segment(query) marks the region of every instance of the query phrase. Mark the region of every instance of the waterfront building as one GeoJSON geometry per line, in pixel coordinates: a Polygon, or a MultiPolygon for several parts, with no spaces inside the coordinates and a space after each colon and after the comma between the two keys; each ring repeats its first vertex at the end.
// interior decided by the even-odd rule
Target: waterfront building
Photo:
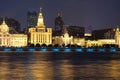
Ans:
{"type": "Polygon", "coordinates": [[[5,23],[5,19],[4,19],[2,24],[0,26],[0,46],[4,47],[2,46],[7,47],[12,47],[10,46],[15,47],[22,47],[27,46],[27,35],[23,34],[10,34],[9,31],[9,26],[5,23]]]}
{"type": "Polygon", "coordinates": [[[27,35],[23,34],[11,34],[10,39],[10,46],[17,47],[23,47],[27,46],[27,35]]]}
{"type": "Polygon", "coordinates": [[[62,40],[60,36],[53,36],[52,39],[52,43],[53,45],[57,44],[62,45],[62,40]]]}
{"type": "Polygon", "coordinates": [[[53,44],[57,44],[62,45],[64,44],[65,46],[69,44],[73,45],[73,44],[81,46],[85,46],[85,39],[84,38],[74,37],[69,35],[68,31],[66,31],[66,33],[62,36],[57,36],[53,37],[53,44]]]}
{"type": "Polygon", "coordinates": [[[57,36],[53,37],[53,44],[57,44],[62,45],[64,44],[65,46],[69,44],[73,44],[73,36],[69,36],[68,32],[67,32],[62,36],[57,36]]]}
{"type": "Polygon", "coordinates": [[[85,40],[93,40],[92,34],[88,33],[85,33],[84,36],[85,40]]]}
{"type": "Polygon", "coordinates": [[[61,35],[62,43],[63,44],[68,45],[69,44],[73,44],[73,36],[69,36],[68,32],[66,32],[62,37],[61,35]]]}
{"type": "Polygon", "coordinates": [[[116,28],[115,37],[115,41],[119,48],[120,48],[120,32],[119,28],[116,28]]]}
{"type": "MultiPolygon", "coordinates": [[[[22,32],[21,31],[21,27],[20,23],[16,20],[12,18],[7,18],[6,16],[5,21],[6,23],[9,27],[9,33],[14,34],[22,32]]],[[[3,21],[3,18],[0,18],[0,23],[4,22],[3,21]]]]}
{"type": "Polygon", "coordinates": [[[52,44],[52,28],[46,28],[46,26],[44,24],[44,19],[42,13],[42,8],[40,8],[40,12],[38,18],[37,26],[30,28],[29,29],[29,43],[36,45],[37,44],[41,44],[39,45],[43,44],[47,44],[46,45],[52,44]]]}
{"type": "Polygon", "coordinates": [[[120,33],[119,28],[109,28],[111,29],[107,29],[97,30],[93,31],[92,34],[93,39],[91,40],[86,40],[85,44],[87,48],[88,47],[90,47],[93,46],[91,47],[98,46],[108,45],[106,44],[111,45],[120,45],[120,40],[119,36],[120,38],[120,33]]]}
{"type": "Polygon", "coordinates": [[[7,24],[5,23],[5,19],[4,19],[2,24],[0,26],[0,46],[4,46],[9,47],[10,45],[10,39],[9,28],[7,24]]]}
{"type": "Polygon", "coordinates": [[[87,47],[91,47],[102,46],[108,44],[116,44],[115,39],[101,39],[97,40],[86,40],[85,43],[86,48],[87,47]]]}
{"type": "Polygon", "coordinates": [[[96,30],[92,31],[92,37],[94,38],[90,39],[86,39],[85,44],[86,47],[92,47],[97,46],[110,45],[118,45],[120,48],[120,40],[119,36],[120,38],[120,33],[119,28],[112,28],[108,29],[96,30]]]}
{"type": "Polygon", "coordinates": [[[85,38],[81,38],[77,37],[79,38],[75,37],[77,38],[73,38],[73,44],[80,46],[85,46],[85,38]]]}

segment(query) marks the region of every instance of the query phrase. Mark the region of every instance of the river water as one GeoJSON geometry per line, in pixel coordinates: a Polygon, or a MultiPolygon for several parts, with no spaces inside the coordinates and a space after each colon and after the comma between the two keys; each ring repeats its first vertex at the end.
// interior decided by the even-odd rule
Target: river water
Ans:
{"type": "MultiPolygon", "coordinates": [[[[105,56],[107,55],[102,55],[100,54],[98,55],[90,53],[86,54],[74,53],[61,53],[43,52],[0,52],[0,80],[120,80],[120,57],[114,58],[116,57],[115,53],[114,55],[112,54],[106,57],[105,56]]],[[[118,54],[117,54],[118,56],[120,55],[118,54]]]]}

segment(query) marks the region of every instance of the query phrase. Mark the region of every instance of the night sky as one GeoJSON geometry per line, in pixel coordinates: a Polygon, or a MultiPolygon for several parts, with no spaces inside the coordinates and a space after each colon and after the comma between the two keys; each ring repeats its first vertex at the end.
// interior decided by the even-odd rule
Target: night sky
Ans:
{"type": "Polygon", "coordinates": [[[90,25],[92,26],[92,30],[96,29],[111,28],[117,26],[115,25],[120,25],[120,0],[0,0],[0,16],[2,17],[6,17],[13,18],[17,20],[21,23],[21,27],[26,27],[27,21],[27,12],[30,11],[34,11],[39,12],[39,8],[42,7],[43,9],[44,21],[46,26],[53,27],[54,25],[54,20],[57,15],[57,12],[60,11],[62,12],[63,19],[66,25],[77,25],[82,26],[88,28],[87,30],[88,30],[90,25]]]}

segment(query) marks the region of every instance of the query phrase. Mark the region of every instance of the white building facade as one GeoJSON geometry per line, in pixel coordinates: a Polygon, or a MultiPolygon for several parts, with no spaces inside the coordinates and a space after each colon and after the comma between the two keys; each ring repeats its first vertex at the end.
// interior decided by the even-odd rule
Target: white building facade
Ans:
{"type": "Polygon", "coordinates": [[[115,41],[119,48],[120,48],[120,33],[119,28],[117,28],[115,34],[115,41]]]}
{"type": "Polygon", "coordinates": [[[74,45],[85,46],[85,38],[74,38],[73,36],[69,36],[68,32],[66,30],[66,33],[62,36],[55,36],[53,39],[53,44],[57,44],[62,45],[64,44],[65,46],[69,44],[74,45]]]}
{"type": "Polygon", "coordinates": [[[14,47],[23,47],[27,46],[27,35],[23,34],[12,34],[10,37],[10,45],[14,47]]]}
{"type": "Polygon", "coordinates": [[[9,32],[9,28],[7,24],[6,25],[5,20],[3,20],[3,22],[0,26],[0,46],[3,47],[22,47],[27,46],[27,35],[23,34],[10,34],[9,32]]]}
{"type": "Polygon", "coordinates": [[[47,45],[52,44],[52,28],[47,28],[45,27],[43,17],[41,9],[42,10],[40,7],[40,12],[38,18],[37,26],[33,27],[34,28],[29,28],[29,43],[36,45],[37,44],[41,44],[39,45],[46,44],[47,45]]]}

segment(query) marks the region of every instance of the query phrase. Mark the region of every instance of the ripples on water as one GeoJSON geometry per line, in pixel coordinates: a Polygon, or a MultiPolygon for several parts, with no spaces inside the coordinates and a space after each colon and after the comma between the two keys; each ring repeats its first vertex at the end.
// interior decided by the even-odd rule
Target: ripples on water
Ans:
{"type": "MultiPolygon", "coordinates": [[[[104,57],[107,55],[100,55],[92,54],[94,55],[88,54],[90,55],[86,54],[82,55],[78,53],[57,53],[41,53],[39,52],[29,53],[23,52],[25,53],[13,53],[11,52],[7,53],[3,52],[5,53],[0,53],[0,80],[120,80],[120,59],[118,59],[114,58],[115,54],[113,55],[109,55],[108,57],[104,57]],[[100,57],[101,56],[103,57],[100,57]]],[[[118,56],[120,57],[120,53],[118,56]]]]}

